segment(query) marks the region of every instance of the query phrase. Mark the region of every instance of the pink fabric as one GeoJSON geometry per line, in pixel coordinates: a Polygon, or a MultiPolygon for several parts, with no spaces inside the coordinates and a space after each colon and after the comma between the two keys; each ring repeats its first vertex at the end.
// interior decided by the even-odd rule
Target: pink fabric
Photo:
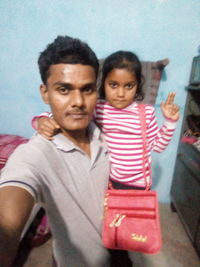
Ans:
{"type": "Polygon", "coordinates": [[[3,168],[8,158],[12,153],[18,145],[25,143],[28,141],[28,138],[23,137],[15,135],[4,134],[0,134],[0,169],[3,168]]]}
{"type": "Polygon", "coordinates": [[[38,127],[38,124],[37,119],[41,118],[42,117],[50,117],[53,115],[49,112],[46,112],[42,113],[40,115],[36,116],[34,116],[31,122],[32,127],[37,131],[38,127]]]}

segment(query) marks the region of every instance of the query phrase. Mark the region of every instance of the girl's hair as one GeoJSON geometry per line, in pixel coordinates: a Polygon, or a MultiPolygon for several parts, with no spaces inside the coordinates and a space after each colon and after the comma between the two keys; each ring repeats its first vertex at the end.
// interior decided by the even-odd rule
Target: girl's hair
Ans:
{"type": "Polygon", "coordinates": [[[105,80],[108,74],[114,69],[126,69],[126,70],[135,74],[138,85],[137,84],[137,89],[135,97],[135,99],[140,101],[143,100],[144,96],[142,89],[143,84],[143,80],[142,69],[141,63],[138,58],[135,54],[129,51],[117,51],[106,58],[103,64],[102,71],[102,76],[101,85],[99,89],[99,94],[101,99],[105,99],[105,90],[104,86],[105,80]]]}

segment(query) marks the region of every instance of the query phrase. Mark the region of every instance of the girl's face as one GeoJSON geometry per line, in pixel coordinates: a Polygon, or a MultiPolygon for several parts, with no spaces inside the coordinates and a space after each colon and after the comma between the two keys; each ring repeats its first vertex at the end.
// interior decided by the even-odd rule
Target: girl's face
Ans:
{"type": "Polygon", "coordinates": [[[127,107],[128,106],[132,103],[136,93],[137,89],[137,81],[134,73],[131,72],[126,69],[113,69],[107,76],[105,80],[104,86],[105,94],[105,98],[109,103],[112,106],[118,109],[122,109],[127,107]]]}

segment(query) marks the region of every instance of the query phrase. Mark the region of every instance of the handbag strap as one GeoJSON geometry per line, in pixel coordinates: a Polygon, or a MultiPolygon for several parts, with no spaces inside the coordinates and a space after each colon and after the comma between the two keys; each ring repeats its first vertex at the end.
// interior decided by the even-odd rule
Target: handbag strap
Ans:
{"type": "Polygon", "coordinates": [[[147,177],[147,171],[146,173],[145,163],[146,163],[148,159],[147,155],[148,151],[147,152],[147,147],[146,138],[147,140],[146,133],[146,117],[145,104],[138,104],[139,114],[141,126],[141,131],[143,146],[143,163],[142,161],[143,167],[143,172],[146,185],[146,186],[145,190],[149,190],[151,186],[151,182],[150,181],[151,173],[149,177],[147,177]]]}

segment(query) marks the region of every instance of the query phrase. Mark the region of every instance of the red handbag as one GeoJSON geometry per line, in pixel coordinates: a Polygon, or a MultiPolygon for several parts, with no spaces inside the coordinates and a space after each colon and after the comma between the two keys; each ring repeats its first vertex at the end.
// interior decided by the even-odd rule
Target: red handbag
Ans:
{"type": "MultiPolygon", "coordinates": [[[[145,169],[145,160],[143,163],[143,169],[146,182],[146,190],[134,190],[130,189],[128,190],[114,189],[110,187],[105,193],[104,210],[104,216],[102,234],[102,240],[105,247],[111,249],[116,249],[134,251],[153,254],[158,253],[161,248],[162,244],[159,213],[157,192],[153,190],[149,191],[150,187],[150,180],[147,179],[145,169]]],[[[140,113],[142,128],[144,156],[146,152],[145,134],[146,132],[145,119],[145,110],[141,104],[140,113]]]]}

